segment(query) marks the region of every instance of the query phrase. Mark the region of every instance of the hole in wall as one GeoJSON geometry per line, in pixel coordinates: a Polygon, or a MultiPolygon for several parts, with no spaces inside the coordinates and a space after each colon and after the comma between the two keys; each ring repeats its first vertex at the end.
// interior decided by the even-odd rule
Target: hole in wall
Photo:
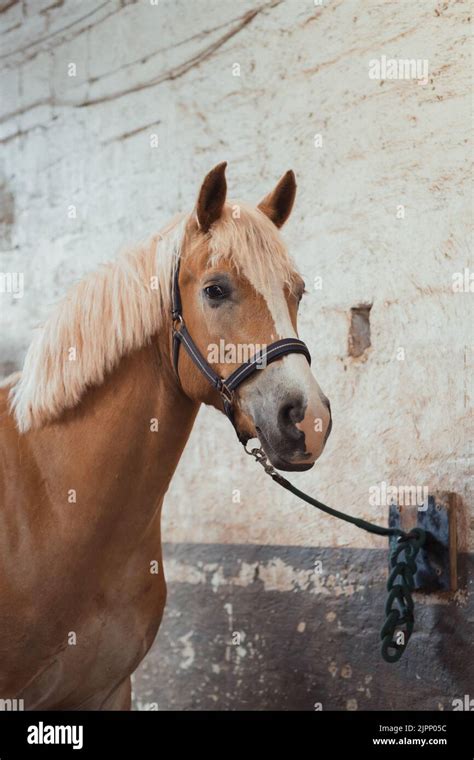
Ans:
{"type": "Polygon", "coordinates": [[[370,313],[372,305],[365,304],[351,308],[351,315],[348,342],[348,355],[355,358],[363,356],[371,345],[370,324],[370,313]]]}

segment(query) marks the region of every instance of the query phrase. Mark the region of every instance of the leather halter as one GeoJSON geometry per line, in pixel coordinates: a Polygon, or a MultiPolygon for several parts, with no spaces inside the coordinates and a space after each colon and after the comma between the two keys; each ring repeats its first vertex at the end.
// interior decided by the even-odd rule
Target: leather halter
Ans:
{"type": "Polygon", "coordinates": [[[173,350],[173,361],[175,372],[179,381],[178,367],[179,351],[181,343],[192,360],[209,382],[219,393],[223,402],[223,410],[233,425],[240,442],[245,446],[250,437],[241,435],[236,427],[234,417],[234,390],[258,370],[288,354],[295,353],[303,354],[311,364],[311,357],[309,351],[304,342],[296,338],[288,338],[279,340],[272,343],[263,350],[258,352],[248,361],[242,364],[226,378],[221,378],[206,360],[194,342],[186,327],[182,313],[182,305],[179,284],[179,277],[180,265],[178,260],[174,273],[172,292],[173,350]]]}

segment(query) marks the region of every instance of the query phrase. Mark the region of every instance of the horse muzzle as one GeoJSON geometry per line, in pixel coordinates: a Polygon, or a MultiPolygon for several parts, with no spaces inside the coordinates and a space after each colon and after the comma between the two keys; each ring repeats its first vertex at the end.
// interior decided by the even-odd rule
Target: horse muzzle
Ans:
{"type": "Polygon", "coordinates": [[[286,398],[284,402],[280,407],[277,414],[272,416],[265,414],[265,403],[254,417],[255,430],[262,446],[273,466],[280,470],[291,471],[304,471],[310,469],[322,453],[332,426],[331,414],[329,404],[326,399],[319,405],[317,410],[309,409],[303,394],[296,394],[286,398]]]}

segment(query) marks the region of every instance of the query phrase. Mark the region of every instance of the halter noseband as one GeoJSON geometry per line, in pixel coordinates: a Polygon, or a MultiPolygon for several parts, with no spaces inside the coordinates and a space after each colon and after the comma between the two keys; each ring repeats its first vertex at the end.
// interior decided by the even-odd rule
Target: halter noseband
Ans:
{"type": "Polygon", "coordinates": [[[309,351],[304,342],[296,338],[288,338],[275,341],[263,350],[258,352],[248,361],[242,364],[226,378],[221,378],[213,369],[203,356],[191,337],[186,327],[182,313],[182,305],[179,286],[179,259],[174,272],[172,292],[173,350],[173,362],[175,371],[179,381],[178,367],[179,351],[181,343],[192,360],[209,382],[220,393],[223,403],[223,410],[233,425],[240,442],[245,445],[249,439],[240,434],[236,427],[234,417],[234,392],[238,386],[251,376],[254,372],[288,354],[295,353],[303,354],[311,364],[311,357],[309,351]]]}

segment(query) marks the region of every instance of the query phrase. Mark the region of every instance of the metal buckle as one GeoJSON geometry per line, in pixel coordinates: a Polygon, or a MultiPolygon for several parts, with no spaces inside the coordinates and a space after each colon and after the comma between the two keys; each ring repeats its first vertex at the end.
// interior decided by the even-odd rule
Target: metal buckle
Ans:
{"type": "Polygon", "coordinates": [[[251,456],[253,456],[258,463],[261,464],[267,474],[271,475],[272,477],[276,476],[278,479],[278,474],[274,467],[268,460],[267,456],[262,448],[257,448],[247,449],[247,443],[244,447],[245,452],[251,456]]]}

